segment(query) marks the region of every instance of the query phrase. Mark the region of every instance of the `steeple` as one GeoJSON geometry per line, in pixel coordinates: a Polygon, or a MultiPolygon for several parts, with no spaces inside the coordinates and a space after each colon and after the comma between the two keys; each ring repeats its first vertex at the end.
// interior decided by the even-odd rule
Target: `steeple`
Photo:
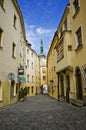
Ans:
{"type": "Polygon", "coordinates": [[[44,51],[43,44],[42,38],[41,40],[40,51],[40,55],[44,55],[44,51]]]}

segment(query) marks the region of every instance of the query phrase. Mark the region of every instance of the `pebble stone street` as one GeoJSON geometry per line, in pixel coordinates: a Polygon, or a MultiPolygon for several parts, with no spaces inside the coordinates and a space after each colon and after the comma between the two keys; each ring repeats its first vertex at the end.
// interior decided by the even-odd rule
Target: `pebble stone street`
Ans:
{"type": "Polygon", "coordinates": [[[15,104],[8,106],[0,108],[0,130],[86,130],[86,107],[77,107],[70,104],[68,104],[64,102],[60,102],[55,99],[52,98],[47,95],[39,95],[32,97],[28,97],[28,99],[27,100],[23,102],[19,102],[15,104]]]}

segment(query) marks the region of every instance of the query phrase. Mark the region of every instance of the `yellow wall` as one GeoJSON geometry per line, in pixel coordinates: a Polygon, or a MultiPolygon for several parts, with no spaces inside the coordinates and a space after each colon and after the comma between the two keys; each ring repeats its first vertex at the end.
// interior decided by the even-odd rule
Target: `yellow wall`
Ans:
{"type": "Polygon", "coordinates": [[[57,81],[56,68],[57,56],[55,48],[56,43],[57,39],[56,35],[55,37],[54,37],[49,50],[47,58],[47,67],[48,71],[47,69],[47,75],[48,75],[47,79],[49,90],[49,95],[52,97],[57,99],[58,97],[58,91],[57,86],[58,88],[57,81]],[[53,83],[49,82],[52,80],[53,80],[53,83]]]}
{"type": "MultiPolygon", "coordinates": [[[[74,18],[73,11],[73,5],[72,7],[73,0],[70,0],[70,5],[71,9],[70,7],[71,11],[70,9],[71,13],[71,17],[72,29],[72,39],[73,53],[73,59],[74,73],[75,71],[75,67],[78,66],[80,67],[80,70],[86,63],[86,57],[85,59],[86,55],[86,21],[85,23],[86,19],[86,13],[85,15],[86,9],[86,0],[79,0],[80,4],[79,2],[80,8],[76,16],[74,18]],[[81,26],[82,34],[82,45],[83,45],[80,49],[76,49],[76,44],[75,33],[80,26],[81,26]]],[[[75,90],[73,91],[76,91],[76,79],[74,74],[73,79],[74,77],[74,82],[75,90]]],[[[86,90],[84,89],[84,85],[83,87],[83,95],[86,95],[86,90]]]]}

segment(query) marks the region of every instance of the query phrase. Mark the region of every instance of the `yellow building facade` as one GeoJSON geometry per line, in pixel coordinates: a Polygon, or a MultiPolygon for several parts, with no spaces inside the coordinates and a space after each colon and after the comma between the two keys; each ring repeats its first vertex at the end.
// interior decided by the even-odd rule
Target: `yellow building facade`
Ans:
{"type": "Polygon", "coordinates": [[[77,103],[75,104],[80,103],[86,104],[86,57],[85,59],[86,51],[86,47],[85,43],[86,39],[86,32],[85,27],[86,29],[86,24],[85,20],[86,18],[85,14],[86,10],[86,1],[84,0],[70,0],[70,4],[66,6],[66,8],[63,15],[57,30],[55,34],[53,39],[54,39],[53,43],[51,44],[50,49],[48,53],[48,57],[47,61],[48,67],[48,85],[51,76],[52,78],[53,72],[50,73],[50,69],[52,68],[53,64],[51,64],[52,60],[54,64],[54,61],[51,59],[56,59],[56,69],[57,77],[58,99],[62,101],[72,102],[72,103],[76,102],[77,103]],[[52,51],[53,53],[55,47],[57,56],[52,57],[52,51]],[[55,46],[54,48],[52,47],[55,46]],[[57,38],[55,38],[56,36],[57,38]],[[51,52],[51,56],[50,54],[51,52]],[[55,40],[56,39],[56,42],[55,40]]]}
{"type": "Polygon", "coordinates": [[[4,0],[0,2],[0,106],[5,106],[14,103],[18,101],[18,68],[21,64],[22,66],[24,65],[23,58],[24,60],[23,50],[22,50],[24,42],[26,38],[25,37],[25,33],[23,19],[21,12],[19,8],[16,0],[4,0]],[[21,53],[20,51],[21,49],[21,53]]]}
{"type": "Polygon", "coordinates": [[[73,77],[74,81],[74,85],[72,85],[76,88],[74,90],[75,96],[75,98],[78,100],[82,100],[85,104],[86,102],[86,57],[85,59],[86,53],[86,21],[85,23],[86,17],[86,13],[85,15],[86,9],[86,0],[70,0],[70,10],[71,14],[72,34],[72,40],[73,56],[73,67],[74,67],[73,69],[74,73],[73,77]]]}
{"type": "Polygon", "coordinates": [[[72,89],[73,85],[73,72],[72,57],[72,48],[71,33],[71,29],[70,14],[70,5],[67,5],[66,9],[65,10],[62,18],[58,28],[57,30],[57,34],[58,38],[56,46],[57,56],[56,72],[58,77],[58,96],[59,100],[66,100],[68,103],[70,99],[73,98],[72,92],[73,90],[72,91],[73,87],[72,89]]]}
{"type": "Polygon", "coordinates": [[[55,33],[54,37],[51,44],[47,57],[47,81],[49,93],[49,97],[50,96],[57,99],[58,97],[58,89],[57,86],[58,88],[57,83],[57,79],[56,68],[57,58],[57,54],[55,48],[57,40],[57,34],[55,33]]]}

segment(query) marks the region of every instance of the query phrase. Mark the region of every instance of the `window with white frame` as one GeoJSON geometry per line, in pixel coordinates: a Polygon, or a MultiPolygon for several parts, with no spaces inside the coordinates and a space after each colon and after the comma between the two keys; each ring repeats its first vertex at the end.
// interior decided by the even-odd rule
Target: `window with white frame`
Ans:
{"type": "Polygon", "coordinates": [[[76,13],[77,15],[78,10],[79,12],[80,4],[80,0],[74,0],[73,3],[73,13],[74,17],[76,13]]]}
{"type": "Polygon", "coordinates": [[[81,26],[80,26],[75,33],[76,37],[76,48],[80,47],[82,44],[82,35],[81,26]]]}
{"type": "Polygon", "coordinates": [[[12,57],[15,58],[16,58],[16,44],[14,43],[12,43],[12,57]]]}
{"type": "Polygon", "coordinates": [[[3,47],[3,31],[0,27],[0,47],[3,47]]]}

